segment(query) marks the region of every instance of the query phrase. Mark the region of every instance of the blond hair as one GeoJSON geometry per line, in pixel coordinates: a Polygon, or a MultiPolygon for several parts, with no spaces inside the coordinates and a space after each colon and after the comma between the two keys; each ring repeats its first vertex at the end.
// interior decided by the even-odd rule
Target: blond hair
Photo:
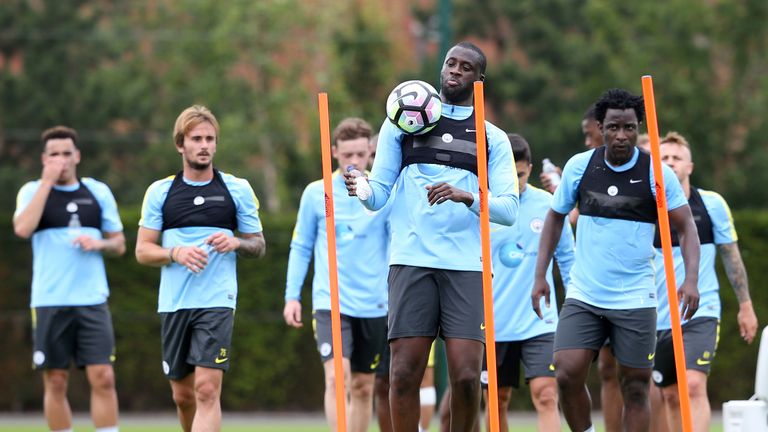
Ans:
{"type": "Polygon", "coordinates": [[[200,105],[194,105],[182,111],[176,120],[174,128],[173,135],[175,145],[179,147],[183,145],[185,135],[189,133],[195,127],[204,122],[208,122],[214,127],[217,141],[219,136],[219,124],[216,118],[213,114],[207,107],[200,105]]]}
{"type": "Polygon", "coordinates": [[[665,137],[661,139],[660,144],[675,144],[680,145],[689,149],[691,148],[687,140],[679,133],[674,131],[669,131],[665,137]]]}

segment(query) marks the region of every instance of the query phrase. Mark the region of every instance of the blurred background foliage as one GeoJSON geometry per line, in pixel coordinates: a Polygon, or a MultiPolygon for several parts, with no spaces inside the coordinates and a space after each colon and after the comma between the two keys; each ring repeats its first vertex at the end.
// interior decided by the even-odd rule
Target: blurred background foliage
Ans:
{"type": "MultiPolygon", "coordinates": [[[[28,243],[13,238],[10,222],[16,190],[25,182],[39,176],[40,131],[54,124],[67,124],[80,131],[83,159],[78,173],[104,180],[112,187],[123,213],[131,252],[142,194],[153,180],[176,172],[181,166],[171,140],[172,125],[179,112],[193,103],[208,105],[218,117],[222,127],[217,167],[249,179],[261,201],[269,252],[266,260],[240,262],[241,289],[235,339],[235,363],[226,381],[225,406],[230,409],[320,409],[323,379],[310,331],[288,332],[281,320],[285,269],[294,215],[303,186],[321,175],[316,93],[329,92],[332,124],[347,116],[362,116],[377,127],[384,117],[383,104],[390,89],[405,79],[422,78],[438,86],[438,68],[447,47],[465,38],[482,46],[489,58],[485,93],[489,119],[507,131],[524,134],[532,145],[537,171],[544,156],[563,166],[568,157],[584,148],[579,124],[585,110],[605,89],[622,86],[640,94],[640,76],[652,74],[661,131],[677,130],[690,140],[696,164],[694,184],[721,192],[737,212],[737,224],[760,318],[765,322],[766,296],[756,288],[768,282],[764,264],[768,217],[764,211],[768,190],[757,185],[768,183],[768,121],[768,3],[763,0],[669,0],[665,2],[618,3],[608,0],[484,0],[343,0],[312,2],[293,0],[183,0],[5,0],[0,3],[0,189],[1,242],[0,283],[0,336],[6,349],[0,355],[0,388],[15,390],[0,395],[0,409],[40,409],[41,385],[29,369],[28,290],[31,271],[28,243]]],[[[159,344],[155,308],[158,271],[136,265],[131,253],[110,263],[111,300],[121,357],[117,368],[121,402],[127,409],[172,409],[168,388],[159,371],[159,344]]],[[[740,343],[735,325],[733,297],[725,283],[723,337],[709,388],[716,407],[720,400],[749,397],[757,349],[740,343]]],[[[72,404],[83,410],[85,398],[72,404]]]]}

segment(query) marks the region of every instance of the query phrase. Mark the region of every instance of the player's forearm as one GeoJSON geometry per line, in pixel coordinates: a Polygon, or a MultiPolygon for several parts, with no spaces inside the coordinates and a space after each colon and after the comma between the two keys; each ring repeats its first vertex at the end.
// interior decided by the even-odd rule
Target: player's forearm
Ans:
{"type": "Polygon", "coordinates": [[[547,214],[541,234],[536,264],[535,277],[541,279],[545,278],[557,244],[561,233],[563,229],[565,215],[556,212],[550,209],[547,214]]]}
{"type": "Polygon", "coordinates": [[[685,281],[698,285],[698,276],[700,257],[700,246],[698,236],[694,228],[693,232],[688,232],[679,236],[686,275],[685,276],[685,281]]]}
{"type": "Polygon", "coordinates": [[[259,233],[256,235],[245,237],[238,237],[239,243],[237,250],[238,255],[247,258],[259,258],[264,256],[266,251],[266,243],[263,234],[259,233]]]}
{"type": "Polygon", "coordinates": [[[113,257],[121,256],[125,253],[126,249],[125,242],[125,238],[122,232],[105,237],[102,241],[101,252],[105,255],[113,257]]]}
{"type": "MultiPolygon", "coordinates": [[[[491,222],[503,225],[510,226],[514,224],[516,220],[519,207],[519,199],[517,195],[506,195],[508,196],[488,197],[489,218],[491,222]]],[[[479,194],[472,193],[473,201],[467,205],[473,213],[479,215],[479,194]]]]}
{"type": "Polygon", "coordinates": [[[155,243],[138,241],[136,245],[135,255],[137,260],[140,264],[157,267],[159,267],[171,264],[177,255],[178,247],[174,248],[165,248],[155,243]]]}
{"type": "Polygon", "coordinates": [[[37,228],[40,222],[45,206],[48,197],[52,188],[53,183],[46,181],[41,181],[39,186],[32,199],[25,208],[25,209],[16,216],[13,221],[15,234],[22,238],[29,238],[37,228]]]}
{"type": "Polygon", "coordinates": [[[285,301],[301,299],[301,289],[308,271],[312,256],[312,249],[293,243],[291,246],[288,259],[286,281],[285,301]]]}
{"type": "Polygon", "coordinates": [[[726,273],[739,303],[742,304],[751,301],[749,290],[747,273],[737,243],[733,243],[718,245],[718,247],[726,273]]]}

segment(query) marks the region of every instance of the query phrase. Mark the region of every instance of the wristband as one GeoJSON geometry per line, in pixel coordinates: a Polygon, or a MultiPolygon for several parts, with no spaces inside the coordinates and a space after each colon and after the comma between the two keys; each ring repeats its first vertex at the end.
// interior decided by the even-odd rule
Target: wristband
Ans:
{"type": "Polygon", "coordinates": [[[174,258],[174,253],[176,249],[176,247],[171,247],[169,251],[169,258],[171,263],[172,263],[176,262],[174,258]]]}

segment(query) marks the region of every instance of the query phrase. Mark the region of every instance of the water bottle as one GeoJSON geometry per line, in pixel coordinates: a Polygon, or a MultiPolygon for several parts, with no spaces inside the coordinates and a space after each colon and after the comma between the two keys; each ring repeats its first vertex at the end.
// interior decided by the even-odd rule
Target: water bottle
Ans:
{"type": "Polygon", "coordinates": [[[74,241],[78,237],[80,236],[81,232],[81,228],[82,226],[79,217],[78,213],[72,213],[70,219],[68,223],[67,233],[70,241],[74,241]]]}
{"type": "Polygon", "coordinates": [[[360,171],[354,168],[355,167],[351,165],[347,167],[347,171],[355,177],[356,189],[356,195],[360,200],[365,201],[369,199],[372,194],[372,190],[368,182],[366,177],[362,175],[360,171]]]}
{"type": "Polygon", "coordinates": [[[557,170],[556,166],[548,158],[544,158],[542,162],[542,172],[546,174],[549,177],[552,187],[555,188],[559,185],[561,181],[561,177],[557,170]]]}

